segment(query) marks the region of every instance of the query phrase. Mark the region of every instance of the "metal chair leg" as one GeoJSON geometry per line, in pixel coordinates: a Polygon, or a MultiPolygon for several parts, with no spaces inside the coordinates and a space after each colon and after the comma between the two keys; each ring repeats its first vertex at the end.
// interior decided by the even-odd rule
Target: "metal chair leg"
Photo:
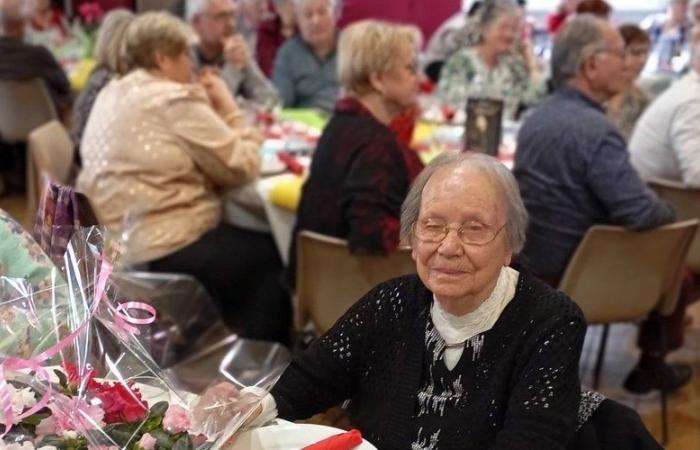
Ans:
{"type": "Polygon", "coordinates": [[[598,354],[596,359],[596,363],[594,368],[593,389],[598,390],[601,372],[605,354],[610,324],[603,324],[603,331],[600,342],[598,354]]]}
{"type": "MultiPolygon", "coordinates": [[[[668,442],[668,424],[667,401],[667,394],[665,389],[666,383],[664,369],[661,372],[661,388],[660,392],[661,408],[662,432],[662,444],[665,448],[668,442]]],[[[666,329],[663,321],[659,321],[660,329],[660,340],[662,352],[665,358],[666,353],[667,343],[666,329]]]]}

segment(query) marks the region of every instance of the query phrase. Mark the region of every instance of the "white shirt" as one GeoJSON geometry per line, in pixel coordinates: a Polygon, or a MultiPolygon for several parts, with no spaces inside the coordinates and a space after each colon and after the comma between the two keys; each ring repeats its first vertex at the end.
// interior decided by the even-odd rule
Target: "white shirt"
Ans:
{"type": "Polygon", "coordinates": [[[689,186],[700,187],[700,75],[693,70],[675,83],[649,106],[639,120],[630,138],[629,147],[631,162],[643,179],[655,177],[682,182],[689,186]]]}
{"type": "MultiPolygon", "coordinates": [[[[513,299],[516,290],[519,272],[509,267],[503,267],[493,291],[489,297],[481,303],[479,307],[470,313],[460,316],[453,315],[443,309],[438,300],[434,299],[430,312],[435,328],[448,345],[464,342],[469,339],[492,328],[509,302],[513,299]]],[[[446,348],[443,359],[447,368],[451,370],[456,366],[464,350],[464,345],[453,348],[446,348]]]]}

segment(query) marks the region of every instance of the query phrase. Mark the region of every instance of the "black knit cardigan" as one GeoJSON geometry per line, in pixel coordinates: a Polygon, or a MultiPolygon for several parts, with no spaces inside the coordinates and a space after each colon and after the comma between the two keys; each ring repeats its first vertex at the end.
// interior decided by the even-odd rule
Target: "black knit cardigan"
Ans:
{"type": "MultiPolygon", "coordinates": [[[[484,343],[479,357],[472,364],[462,364],[465,392],[458,420],[444,421],[440,439],[440,450],[461,449],[545,449],[564,448],[572,443],[576,427],[580,393],[578,366],[586,325],[580,309],[562,293],[554,290],[534,278],[521,274],[514,297],[506,307],[492,329],[484,333],[484,343]]],[[[293,361],[272,391],[281,418],[294,420],[306,418],[351,398],[350,412],[353,421],[367,440],[382,450],[409,450],[416,433],[414,419],[417,409],[417,393],[422,382],[423,359],[426,355],[425,332],[433,296],[415,274],[382,283],[369,292],[344,314],[329,332],[314,342],[311,347],[293,361]]]]}

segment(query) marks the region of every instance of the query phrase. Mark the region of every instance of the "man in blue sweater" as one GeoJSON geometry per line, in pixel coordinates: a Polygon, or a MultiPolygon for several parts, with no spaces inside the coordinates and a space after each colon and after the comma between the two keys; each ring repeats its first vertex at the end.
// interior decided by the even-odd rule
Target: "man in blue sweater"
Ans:
{"type": "MultiPolygon", "coordinates": [[[[588,15],[582,15],[569,22],[556,37],[552,55],[552,80],[556,89],[524,122],[519,135],[514,172],[531,219],[524,248],[519,261],[524,268],[556,286],[576,248],[588,229],[595,224],[615,224],[634,230],[642,230],[673,222],[675,215],[671,207],[659,199],[647,188],[631,165],[624,138],[607,118],[602,104],[623,89],[625,65],[625,47],[621,36],[610,24],[588,15]]],[[[643,349],[640,361],[624,383],[629,391],[641,393],[656,389],[673,390],[686,383],[690,376],[690,367],[683,365],[667,365],[659,337],[653,332],[658,328],[646,323],[640,329],[639,345],[643,349]]],[[[665,323],[669,329],[669,350],[682,345],[682,324],[685,305],[680,304],[672,323],[665,323]]],[[[656,316],[646,321],[659,320],[656,316]]]]}

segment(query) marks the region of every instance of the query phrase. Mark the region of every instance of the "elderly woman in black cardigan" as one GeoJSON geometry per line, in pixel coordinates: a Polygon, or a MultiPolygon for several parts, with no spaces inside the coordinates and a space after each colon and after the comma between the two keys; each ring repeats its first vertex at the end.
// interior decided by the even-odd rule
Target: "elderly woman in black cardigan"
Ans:
{"type": "Polygon", "coordinates": [[[513,255],[523,247],[527,217],[518,189],[510,172],[500,162],[482,154],[465,153],[441,155],[418,176],[402,207],[401,234],[412,246],[418,274],[390,280],[377,286],[356,303],[327,334],[315,341],[307,351],[294,360],[262,405],[265,414],[275,410],[281,418],[295,420],[308,417],[350,398],[350,417],[368,441],[381,449],[525,449],[564,448],[572,439],[576,430],[580,391],[578,364],[586,326],[581,310],[562,293],[529,276],[508,267],[513,255]]]}

